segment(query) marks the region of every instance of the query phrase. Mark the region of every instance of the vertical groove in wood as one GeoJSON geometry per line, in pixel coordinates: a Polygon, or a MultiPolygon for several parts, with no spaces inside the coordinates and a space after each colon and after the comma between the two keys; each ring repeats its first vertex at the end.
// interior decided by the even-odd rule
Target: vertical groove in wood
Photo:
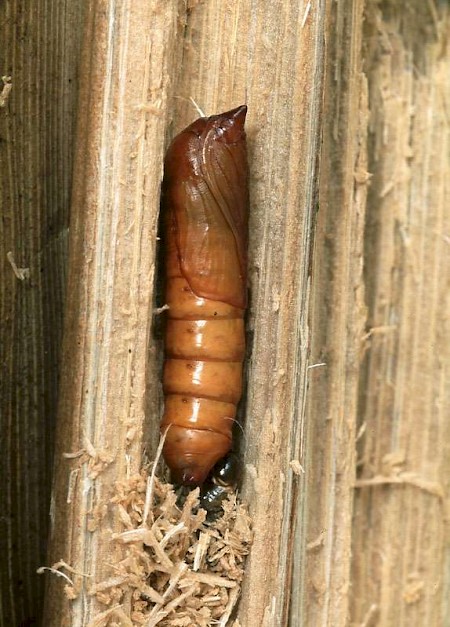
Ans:
{"type": "Polygon", "coordinates": [[[327,43],[323,119],[323,139],[320,154],[320,170],[316,234],[311,285],[312,290],[310,320],[312,341],[308,375],[307,420],[303,515],[302,526],[297,535],[303,534],[303,542],[297,563],[293,588],[301,591],[293,597],[292,620],[305,625],[343,627],[348,625],[350,581],[350,564],[359,368],[362,356],[362,339],[365,320],[364,291],[362,268],[365,205],[368,182],[366,140],[368,119],[366,90],[361,71],[362,20],[364,1],[329,3],[326,23],[327,43]]]}
{"type": "Polygon", "coordinates": [[[19,625],[25,621],[40,620],[44,581],[35,570],[45,562],[45,546],[47,537],[57,392],[59,348],[61,342],[69,201],[72,164],[72,145],[77,92],[77,68],[80,37],[78,26],[82,12],[82,2],[54,3],[44,0],[35,0],[29,3],[13,2],[2,3],[0,9],[0,36],[3,54],[0,75],[12,76],[12,88],[5,107],[0,109],[0,199],[2,216],[0,240],[0,321],[1,373],[0,406],[2,442],[1,448],[0,491],[4,500],[0,533],[0,593],[2,597],[0,624],[19,625]],[[17,266],[29,268],[29,277],[19,281],[6,257],[10,251],[17,266]]]}
{"type": "Polygon", "coordinates": [[[361,424],[365,432],[361,440],[353,549],[352,624],[358,625],[369,619],[381,625],[448,625],[449,574],[448,569],[448,515],[446,511],[450,484],[449,423],[450,329],[450,263],[449,244],[450,222],[450,101],[449,10],[442,3],[402,2],[369,3],[366,19],[365,52],[370,99],[370,170],[373,175],[369,196],[365,262],[369,312],[369,332],[364,379],[360,397],[361,424]]]}

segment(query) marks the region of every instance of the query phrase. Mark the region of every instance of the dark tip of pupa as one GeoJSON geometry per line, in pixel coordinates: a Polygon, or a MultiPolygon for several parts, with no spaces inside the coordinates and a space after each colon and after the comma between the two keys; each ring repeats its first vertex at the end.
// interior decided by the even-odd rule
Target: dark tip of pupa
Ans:
{"type": "Polygon", "coordinates": [[[247,111],[247,105],[243,104],[238,107],[237,108],[230,111],[230,116],[234,117],[236,119],[241,119],[245,120],[245,118],[247,111]]]}
{"type": "Polygon", "coordinates": [[[247,112],[247,105],[240,105],[240,106],[221,115],[227,118],[234,121],[237,125],[243,126],[244,124],[247,112]]]}
{"type": "Polygon", "coordinates": [[[247,110],[247,105],[242,105],[227,112],[214,116],[222,130],[223,136],[227,142],[231,143],[238,142],[244,135],[244,126],[247,110]]]}

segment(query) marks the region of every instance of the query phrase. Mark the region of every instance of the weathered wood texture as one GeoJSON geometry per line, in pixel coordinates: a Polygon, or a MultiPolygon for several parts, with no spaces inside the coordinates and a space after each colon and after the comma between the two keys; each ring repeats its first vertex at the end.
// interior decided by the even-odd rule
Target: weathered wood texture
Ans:
{"type": "MultiPolygon", "coordinates": [[[[249,351],[244,437],[240,445],[245,462],[242,493],[255,520],[255,538],[237,616],[244,627],[418,625],[425,627],[449,626],[446,513],[449,483],[449,306],[450,89],[449,12],[448,3],[370,0],[249,2],[242,0],[137,0],[132,3],[87,0],[71,226],[71,241],[52,522],[51,559],[64,559],[79,573],[73,576],[79,597],[66,601],[61,580],[50,576],[44,625],[85,625],[101,609],[88,590],[112,571],[111,534],[118,525],[107,506],[116,482],[140,466],[144,447],[151,449],[157,435],[161,401],[156,345],[149,332],[152,318],[156,232],[163,154],[167,140],[196,117],[191,98],[209,115],[247,102],[251,192],[249,351]]],[[[37,389],[29,379],[24,356],[41,378],[40,359],[51,368],[42,348],[48,340],[55,351],[60,327],[30,326],[24,306],[47,324],[61,317],[61,253],[49,262],[50,290],[46,292],[36,256],[42,248],[45,194],[66,194],[52,211],[67,208],[68,170],[51,175],[63,181],[62,191],[45,191],[37,164],[45,162],[43,135],[47,123],[51,150],[64,145],[64,125],[55,127],[42,114],[43,103],[22,95],[21,106],[44,126],[27,125],[35,146],[6,178],[17,199],[4,228],[15,235],[17,223],[30,240],[31,261],[11,246],[19,266],[37,264],[29,282],[18,282],[6,264],[3,328],[7,369],[27,388],[26,404],[37,389]],[[29,232],[27,226],[33,210],[39,213],[29,232]],[[23,177],[23,192],[14,188],[23,177]]],[[[5,386],[10,425],[29,420],[35,410],[19,405],[5,386]]],[[[70,96],[60,86],[54,97],[70,121],[70,96]]],[[[10,128],[25,143],[26,132],[8,117],[10,128]]],[[[77,61],[65,49],[64,73],[77,61]]],[[[62,218],[53,214],[55,247],[62,218]]]]}
{"type": "MultiPolygon", "coordinates": [[[[11,76],[9,94],[1,98],[0,115],[0,403],[0,496],[1,502],[0,535],[0,625],[12,626],[37,624],[41,613],[45,579],[35,572],[46,560],[45,543],[48,531],[59,359],[66,267],[67,235],[77,92],[77,71],[80,47],[82,2],[75,0],[53,2],[48,0],[0,2],[0,76],[11,76]],[[14,264],[27,272],[15,271],[14,264]]],[[[0,78],[0,93],[5,85],[0,78]]]]}
{"type": "Polygon", "coordinates": [[[117,545],[111,545],[111,534],[120,527],[117,518],[110,510],[110,499],[114,494],[115,482],[140,469],[147,371],[150,322],[152,318],[152,301],[159,192],[162,168],[169,79],[168,65],[172,60],[177,22],[176,4],[165,0],[113,3],[94,0],[87,3],[81,72],[84,79],[80,93],[76,156],[73,185],[68,286],[65,321],[57,448],[55,468],[50,553],[50,562],[64,558],[76,571],[72,575],[78,598],[70,602],[66,599],[59,578],[49,578],[44,625],[86,626],[101,609],[95,597],[88,593],[95,584],[111,574],[110,565],[119,559],[117,545]],[[80,453],[67,459],[62,453],[80,453]]]}
{"type": "Polygon", "coordinates": [[[297,531],[296,564],[292,586],[291,624],[342,627],[348,625],[349,608],[353,497],[355,473],[355,439],[357,416],[359,378],[366,311],[364,300],[363,264],[365,208],[368,181],[366,140],[368,119],[367,86],[362,71],[361,46],[364,2],[327,3],[327,48],[323,108],[323,140],[319,156],[320,164],[317,222],[311,280],[312,302],[310,315],[311,353],[309,362],[306,429],[304,511],[302,522],[297,531]]]}
{"type": "Polygon", "coordinates": [[[370,108],[369,137],[369,170],[372,174],[368,197],[365,260],[365,277],[368,312],[367,354],[362,373],[359,416],[361,432],[354,525],[351,620],[353,625],[437,626],[450,625],[449,600],[450,573],[448,567],[448,506],[450,479],[450,152],[450,13],[448,3],[419,2],[372,2],[367,8],[364,35],[364,70],[368,79],[370,108]]]}

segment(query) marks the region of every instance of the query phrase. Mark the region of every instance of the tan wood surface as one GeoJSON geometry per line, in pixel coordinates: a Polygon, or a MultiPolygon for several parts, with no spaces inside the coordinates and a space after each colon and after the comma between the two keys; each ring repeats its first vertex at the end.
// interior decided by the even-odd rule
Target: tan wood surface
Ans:
{"type": "Polygon", "coordinates": [[[369,136],[369,169],[372,175],[367,202],[365,270],[368,317],[365,360],[361,370],[359,417],[358,476],[353,524],[352,619],[353,625],[449,625],[448,512],[449,485],[450,399],[450,247],[450,61],[448,39],[450,26],[448,5],[414,2],[404,11],[393,3],[384,7],[371,5],[366,14],[364,45],[364,69],[368,80],[370,105],[369,136]]]}
{"type": "MultiPolygon", "coordinates": [[[[449,350],[450,90],[449,7],[443,2],[353,0],[333,1],[145,0],[109,2],[86,0],[84,21],[75,7],[54,17],[59,27],[76,22],[63,50],[32,55],[18,25],[6,44],[16,67],[25,67],[0,113],[8,141],[0,154],[4,212],[2,325],[5,372],[1,403],[8,436],[5,488],[12,504],[5,543],[17,537],[19,549],[6,548],[2,585],[11,594],[4,607],[22,617],[27,603],[38,608],[39,599],[17,602],[17,581],[23,576],[29,594],[36,582],[34,571],[43,553],[50,472],[33,448],[26,460],[15,452],[24,438],[42,438],[41,416],[55,414],[57,355],[60,339],[68,199],[72,187],[70,251],[61,372],[49,563],[64,559],[74,570],[76,600],[66,599],[63,581],[47,573],[46,625],[87,625],[103,608],[88,591],[109,574],[120,553],[111,551],[111,536],[119,524],[109,505],[116,483],[141,467],[144,453],[154,453],[161,407],[159,370],[162,349],[154,331],[156,239],[163,154],[170,138],[199,115],[192,101],[208,115],[246,103],[250,177],[250,307],[247,320],[249,348],[243,439],[238,443],[244,462],[242,493],[254,520],[254,540],[237,617],[241,626],[404,626],[443,627],[449,624],[448,520],[449,458],[449,350]],[[73,144],[74,96],[72,78],[83,31],[77,139],[73,144]],[[31,271],[23,281],[11,261],[31,271]],[[71,151],[76,155],[73,183],[70,175],[71,151]],[[34,511],[39,527],[29,534],[34,511]],[[33,83],[34,72],[46,80],[33,83]],[[39,274],[42,254],[48,259],[39,274]]],[[[38,41],[49,39],[35,27],[38,41]]]]}
{"type": "Polygon", "coordinates": [[[118,514],[111,512],[110,499],[114,494],[115,482],[138,470],[141,464],[141,448],[145,406],[150,324],[152,319],[156,236],[169,78],[168,66],[175,48],[176,5],[169,2],[93,2],[87,4],[81,70],[84,79],[80,92],[75,169],[73,183],[68,289],[66,309],[50,546],[50,562],[64,559],[72,568],[76,599],[70,602],[65,598],[59,578],[51,577],[46,599],[45,625],[86,625],[103,609],[89,592],[95,584],[110,575],[111,564],[120,558],[119,549],[112,549],[111,534],[119,529],[118,514]]]}

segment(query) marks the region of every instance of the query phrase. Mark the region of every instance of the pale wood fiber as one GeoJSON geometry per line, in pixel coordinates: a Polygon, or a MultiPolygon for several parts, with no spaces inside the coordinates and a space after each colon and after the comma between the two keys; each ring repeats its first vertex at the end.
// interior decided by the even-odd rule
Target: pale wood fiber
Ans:
{"type": "Polygon", "coordinates": [[[352,588],[352,625],[438,626],[449,625],[448,514],[450,452],[450,347],[450,238],[450,59],[448,37],[450,25],[448,10],[433,3],[409,2],[407,12],[392,2],[368,8],[365,32],[365,70],[368,78],[370,103],[370,169],[372,177],[368,199],[365,268],[368,312],[367,354],[360,393],[360,440],[354,526],[352,588]]]}
{"type": "Polygon", "coordinates": [[[312,271],[311,344],[310,364],[320,364],[308,372],[307,434],[303,525],[297,531],[299,545],[292,594],[293,601],[291,617],[295,624],[338,627],[347,625],[349,616],[350,572],[356,428],[360,364],[363,354],[363,338],[366,313],[364,299],[363,262],[366,195],[370,177],[367,168],[367,148],[366,141],[368,121],[367,85],[363,75],[361,54],[363,2],[329,3],[327,15],[327,50],[323,118],[323,141],[320,153],[320,170],[317,221],[312,271]]]}
{"type": "MultiPolygon", "coordinates": [[[[152,288],[154,276],[156,237],[169,79],[168,66],[172,61],[176,28],[176,3],[156,0],[152,2],[91,2],[87,3],[81,71],[84,79],[80,93],[75,169],[73,183],[69,268],[60,394],[57,450],[55,468],[49,564],[63,559],[73,569],[75,597],[69,603],[59,578],[50,576],[46,599],[45,625],[86,625],[104,608],[91,593],[92,586],[110,576],[111,565],[120,560],[121,548],[111,544],[111,534],[121,529],[119,514],[110,508],[116,481],[138,471],[141,465],[142,432],[146,406],[146,386],[149,367],[156,368],[148,354],[153,306],[152,288]]],[[[124,613],[129,612],[129,598],[123,601],[124,613]]]]}

